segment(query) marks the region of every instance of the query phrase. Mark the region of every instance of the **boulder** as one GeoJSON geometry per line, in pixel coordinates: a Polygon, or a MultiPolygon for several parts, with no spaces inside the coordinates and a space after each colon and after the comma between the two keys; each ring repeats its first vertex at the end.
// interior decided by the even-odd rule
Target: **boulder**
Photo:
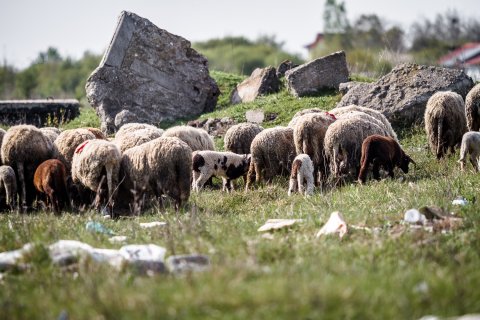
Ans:
{"type": "Polygon", "coordinates": [[[284,61],[280,63],[281,64],[277,67],[277,71],[276,74],[278,78],[284,77],[285,76],[285,72],[298,66],[298,64],[294,64],[292,61],[288,60],[284,60],[284,61]]]}
{"type": "Polygon", "coordinates": [[[246,79],[236,87],[232,93],[230,99],[232,104],[236,104],[244,102],[251,102],[255,100],[257,96],[264,95],[277,92],[279,91],[279,81],[277,77],[275,68],[273,67],[262,68],[258,68],[253,71],[250,77],[246,79]]]}
{"type": "Polygon", "coordinates": [[[324,57],[320,58],[286,71],[285,75],[288,91],[294,96],[299,97],[318,94],[320,90],[327,88],[339,89],[339,84],[348,81],[349,75],[345,53],[344,51],[339,51],[324,57]]]}
{"type": "Polygon", "coordinates": [[[341,100],[336,107],[341,107],[353,104],[374,109],[383,113],[392,124],[393,126],[398,128],[415,123],[420,123],[423,121],[426,104],[429,98],[437,91],[445,91],[450,90],[459,93],[464,99],[466,95],[473,86],[473,80],[461,70],[430,66],[411,64],[401,64],[396,67],[389,73],[373,83],[364,83],[351,87],[341,100]]]}
{"type": "Polygon", "coordinates": [[[214,137],[223,136],[230,127],[236,124],[234,119],[227,117],[222,118],[211,118],[200,120],[193,120],[188,122],[187,125],[198,128],[201,128],[207,131],[210,135],[214,137]]]}
{"type": "MultiPolygon", "coordinates": [[[[115,33],[107,50],[99,66],[90,76],[87,81],[86,88],[88,101],[96,110],[101,119],[102,130],[111,133],[119,129],[115,124],[116,115],[125,110],[134,114],[137,122],[147,123],[157,125],[164,121],[173,121],[177,119],[197,116],[204,112],[212,111],[215,106],[220,92],[216,83],[209,75],[207,59],[192,49],[189,41],[159,28],[149,21],[130,12],[123,11],[120,15],[115,33]]],[[[129,112],[125,112],[116,120],[120,124],[124,124],[125,115],[129,112]]]]}

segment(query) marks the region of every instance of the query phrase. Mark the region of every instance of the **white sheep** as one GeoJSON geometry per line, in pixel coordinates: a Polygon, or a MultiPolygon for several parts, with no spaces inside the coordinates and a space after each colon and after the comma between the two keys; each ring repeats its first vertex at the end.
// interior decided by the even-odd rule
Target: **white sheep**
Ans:
{"type": "Polygon", "coordinates": [[[288,195],[290,196],[297,191],[301,194],[305,194],[305,196],[312,195],[314,190],[314,181],[313,172],[314,174],[313,162],[307,154],[298,154],[295,158],[292,164],[292,168],[291,173],[289,184],[288,195]]]}
{"type": "Polygon", "coordinates": [[[163,137],[176,137],[185,142],[193,151],[202,150],[215,150],[214,142],[212,138],[206,130],[189,126],[176,126],[168,129],[164,132],[163,137]]]}
{"type": "Polygon", "coordinates": [[[451,153],[454,153],[455,147],[460,144],[463,135],[467,130],[464,102],[462,97],[457,93],[450,91],[441,91],[432,95],[427,102],[424,118],[425,128],[431,151],[439,159],[443,157],[449,149],[451,153]]]}
{"type": "Polygon", "coordinates": [[[121,153],[117,146],[113,143],[105,140],[96,139],[86,141],[77,147],[74,153],[72,163],[72,181],[75,183],[80,183],[92,191],[97,192],[97,197],[95,201],[95,206],[97,209],[104,200],[103,182],[106,177],[108,192],[108,199],[106,202],[111,210],[113,207],[113,200],[118,181],[121,159],[121,153]]]}
{"type": "Polygon", "coordinates": [[[261,132],[264,129],[256,123],[240,123],[229,128],[225,134],[224,139],[224,150],[232,152],[239,154],[250,154],[250,149],[251,143],[257,134],[261,132]]]}
{"type": "Polygon", "coordinates": [[[196,151],[192,153],[193,171],[193,181],[192,186],[193,190],[198,192],[209,178],[213,176],[221,177],[223,182],[223,191],[230,191],[232,188],[231,181],[241,176],[245,176],[249,168],[250,162],[250,156],[245,154],[241,155],[235,153],[229,152],[203,151],[196,151]]]}
{"type": "Polygon", "coordinates": [[[88,140],[91,140],[96,138],[92,132],[87,129],[83,128],[78,128],[76,129],[71,129],[61,132],[59,136],[55,139],[54,143],[56,148],[56,157],[64,163],[68,172],[72,171],[71,170],[73,156],[76,149],[79,145],[88,140]]]}
{"type": "Polygon", "coordinates": [[[113,141],[119,148],[122,153],[127,150],[131,148],[153,140],[162,136],[163,130],[155,128],[156,129],[148,128],[143,128],[145,129],[140,129],[130,132],[126,135],[125,130],[122,135],[117,135],[113,141]]]}
{"type": "Polygon", "coordinates": [[[157,131],[160,137],[163,133],[165,131],[161,129],[156,127],[156,126],[144,123],[128,123],[123,125],[122,125],[115,135],[115,140],[120,140],[123,136],[127,136],[136,131],[145,129],[149,129],[152,131],[157,131]]]}
{"type": "Polygon", "coordinates": [[[480,170],[480,132],[476,131],[471,131],[465,133],[462,138],[461,146],[460,151],[460,158],[458,161],[460,164],[462,172],[465,168],[468,154],[469,155],[471,163],[476,172],[480,170]]]}
{"type": "Polygon", "coordinates": [[[0,197],[5,198],[5,202],[1,201],[0,206],[3,210],[5,204],[7,209],[13,210],[15,206],[15,200],[17,191],[17,187],[16,176],[14,171],[12,167],[4,165],[0,166],[0,197]]]}

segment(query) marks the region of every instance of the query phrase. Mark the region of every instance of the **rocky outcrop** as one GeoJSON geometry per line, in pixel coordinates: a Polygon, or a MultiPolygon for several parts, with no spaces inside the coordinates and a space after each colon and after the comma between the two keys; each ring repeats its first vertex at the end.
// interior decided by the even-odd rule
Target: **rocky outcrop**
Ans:
{"type": "Polygon", "coordinates": [[[393,125],[397,128],[410,125],[414,123],[421,123],[423,120],[426,104],[429,98],[437,91],[446,91],[450,90],[458,93],[464,98],[469,91],[473,86],[473,81],[461,70],[444,68],[440,67],[411,64],[401,64],[396,67],[389,73],[373,83],[362,83],[358,85],[351,86],[336,107],[341,107],[353,104],[374,109],[383,113],[393,125]]]}
{"type": "Polygon", "coordinates": [[[236,87],[236,89],[232,92],[230,100],[232,104],[236,104],[244,102],[251,102],[255,100],[258,96],[278,92],[279,90],[279,81],[277,77],[275,67],[268,67],[262,69],[258,68],[253,71],[250,77],[246,79],[236,87]]]}
{"type": "Polygon", "coordinates": [[[285,75],[288,91],[294,96],[299,97],[318,94],[322,89],[329,88],[333,88],[338,90],[340,83],[347,82],[349,77],[346,59],[345,52],[339,51],[324,57],[320,58],[286,71],[285,75]]]}
{"type": "MultiPolygon", "coordinates": [[[[135,121],[157,125],[164,121],[172,121],[180,118],[193,117],[205,112],[212,111],[216,104],[219,93],[218,86],[209,75],[207,59],[191,48],[190,42],[185,39],[158,28],[148,20],[129,12],[123,11],[119,18],[116,31],[99,67],[93,72],[87,81],[86,88],[88,101],[96,110],[101,119],[102,130],[110,133],[116,131],[115,119],[117,114],[125,110],[134,114],[135,121]]],[[[116,121],[123,125],[128,112],[125,112],[116,121]]]]}

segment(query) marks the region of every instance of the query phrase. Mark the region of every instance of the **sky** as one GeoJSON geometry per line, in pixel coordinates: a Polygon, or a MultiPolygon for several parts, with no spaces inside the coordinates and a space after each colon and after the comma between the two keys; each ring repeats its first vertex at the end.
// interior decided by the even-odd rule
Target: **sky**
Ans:
{"type": "MultiPolygon", "coordinates": [[[[275,35],[277,41],[284,42],[284,49],[292,53],[297,53],[306,57],[305,45],[313,41],[317,32],[322,32],[322,17],[325,0],[300,0],[292,1],[270,0],[137,0],[133,1],[121,0],[0,0],[0,60],[19,69],[27,67],[38,55],[49,47],[56,47],[63,57],[80,58],[86,50],[101,55],[108,46],[115,29],[118,16],[122,10],[130,11],[148,19],[160,28],[185,38],[192,42],[227,36],[244,36],[252,40],[261,35],[275,35]]],[[[433,19],[436,15],[452,9],[457,10],[461,17],[480,19],[480,0],[399,0],[395,1],[381,0],[345,0],[347,15],[350,21],[363,14],[376,14],[384,20],[388,26],[397,25],[403,27],[406,32],[411,24],[424,18],[433,19]]]]}

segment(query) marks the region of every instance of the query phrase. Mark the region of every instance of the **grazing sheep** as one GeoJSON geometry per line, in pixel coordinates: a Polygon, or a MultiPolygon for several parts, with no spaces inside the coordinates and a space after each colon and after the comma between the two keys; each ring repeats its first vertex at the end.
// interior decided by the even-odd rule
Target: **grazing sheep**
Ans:
{"type": "Polygon", "coordinates": [[[364,140],[362,146],[361,163],[361,167],[358,179],[360,183],[365,183],[368,169],[370,164],[373,164],[373,175],[376,180],[380,180],[379,170],[381,166],[388,171],[389,175],[393,180],[394,176],[394,172],[393,171],[394,167],[399,167],[404,173],[408,173],[408,166],[410,162],[416,164],[401,148],[397,141],[390,137],[378,135],[371,135],[364,140]]]}
{"type": "Polygon", "coordinates": [[[480,132],[476,131],[471,131],[464,134],[462,138],[461,146],[460,151],[460,158],[458,161],[460,164],[462,172],[465,168],[465,164],[467,160],[467,156],[470,155],[470,161],[476,172],[480,170],[480,132]]]}
{"type": "Polygon", "coordinates": [[[176,137],[185,142],[193,151],[202,150],[215,150],[214,142],[210,135],[204,129],[196,128],[188,126],[176,126],[170,128],[165,131],[162,137],[176,137]]]}
{"type": "Polygon", "coordinates": [[[43,127],[39,129],[53,144],[54,142],[61,132],[58,128],[54,127],[43,127]]]}
{"type": "Polygon", "coordinates": [[[67,185],[67,174],[65,166],[60,160],[54,159],[50,159],[41,163],[37,168],[34,175],[34,184],[37,191],[42,194],[45,194],[47,206],[51,206],[53,210],[56,214],[60,213],[64,208],[69,207],[70,201],[67,185]]]}
{"type": "Polygon", "coordinates": [[[293,162],[289,184],[288,195],[290,196],[297,191],[301,194],[305,194],[305,196],[312,195],[314,190],[314,171],[313,162],[307,154],[300,154],[295,157],[293,162]],[[306,184],[306,188],[305,188],[304,184],[306,184]]]}
{"type": "Polygon", "coordinates": [[[6,201],[0,201],[0,209],[3,210],[7,209],[12,211],[15,207],[17,190],[17,185],[16,176],[14,171],[12,167],[4,165],[0,166],[0,197],[6,201]]]}
{"type": "Polygon", "coordinates": [[[126,150],[122,157],[120,176],[123,181],[120,186],[120,191],[127,196],[118,199],[129,205],[135,203],[135,199],[143,199],[146,193],[153,193],[160,202],[162,194],[166,194],[175,200],[175,208],[178,211],[182,204],[187,201],[190,195],[190,191],[192,174],[192,150],[186,143],[179,139],[174,137],[161,137],[136,147],[126,150]]]}
{"type": "Polygon", "coordinates": [[[376,110],[369,108],[359,106],[355,105],[350,105],[341,107],[328,111],[332,114],[338,118],[342,118],[347,114],[353,112],[363,112],[381,122],[383,126],[387,132],[389,136],[396,140],[398,143],[398,138],[389,121],[382,113],[376,110]]]}
{"type": "Polygon", "coordinates": [[[251,161],[249,170],[247,176],[247,180],[246,189],[248,190],[253,183],[254,176],[257,183],[265,180],[269,183],[273,177],[277,175],[290,175],[291,165],[295,156],[295,146],[293,140],[293,129],[286,127],[276,127],[263,130],[253,140],[251,146],[251,161]]]}
{"type": "Polygon", "coordinates": [[[363,141],[367,136],[375,134],[388,135],[384,128],[375,123],[375,121],[363,115],[362,117],[348,117],[343,119],[339,119],[330,125],[325,135],[324,144],[325,152],[330,164],[330,170],[333,175],[338,177],[342,174],[348,174],[357,177],[360,166],[361,148],[363,141]]]}
{"type": "Polygon", "coordinates": [[[229,128],[225,134],[224,139],[224,150],[232,152],[239,154],[250,154],[250,149],[251,143],[256,135],[261,132],[263,128],[257,124],[253,123],[240,123],[229,128]]]}
{"type": "Polygon", "coordinates": [[[479,131],[480,127],[480,84],[478,84],[472,88],[467,95],[465,101],[465,110],[468,130],[473,131],[479,131]]]}
{"type": "Polygon", "coordinates": [[[325,113],[325,111],[318,108],[308,108],[310,109],[305,109],[301,110],[294,114],[287,127],[294,128],[299,118],[300,117],[306,114],[313,113],[325,113]]]}
{"type": "Polygon", "coordinates": [[[465,115],[464,105],[462,97],[456,93],[449,90],[444,92],[438,92],[431,96],[427,102],[425,114],[424,118],[425,122],[425,127],[431,151],[439,159],[443,157],[449,149],[451,153],[454,153],[455,146],[460,144],[463,135],[467,130],[465,115]]]}
{"type": "Polygon", "coordinates": [[[128,135],[138,130],[147,129],[149,129],[153,131],[158,131],[161,136],[163,132],[165,131],[161,129],[149,124],[141,123],[128,123],[123,125],[122,125],[115,135],[115,139],[121,139],[122,136],[128,135]]]}
{"type": "Polygon", "coordinates": [[[108,201],[105,201],[111,210],[113,207],[113,199],[118,182],[121,158],[121,154],[118,148],[114,143],[105,140],[97,139],[86,141],[77,147],[73,156],[72,165],[72,179],[73,183],[80,183],[92,191],[97,192],[97,197],[95,201],[95,206],[98,210],[99,205],[105,203],[104,179],[106,178],[108,193],[108,201]]]}
{"type": "Polygon", "coordinates": [[[322,181],[326,178],[328,171],[327,169],[328,165],[324,150],[324,142],[325,134],[328,128],[335,120],[335,118],[324,112],[319,113],[308,113],[298,118],[294,127],[294,140],[296,152],[297,155],[304,153],[308,155],[313,162],[314,170],[314,175],[319,174],[318,179],[315,179],[315,182],[322,181]]]}
{"type": "Polygon", "coordinates": [[[219,152],[206,150],[208,151],[196,151],[192,153],[193,171],[193,190],[198,192],[209,178],[213,176],[222,177],[223,183],[223,190],[230,191],[232,188],[231,181],[241,176],[246,175],[250,164],[250,156],[246,154],[242,155],[230,152],[219,152]]]}
{"type": "Polygon", "coordinates": [[[96,139],[101,139],[106,140],[107,138],[106,136],[100,129],[91,127],[85,127],[84,129],[88,130],[89,131],[94,135],[96,139]]]}
{"type": "Polygon", "coordinates": [[[116,137],[113,141],[119,148],[122,153],[127,150],[131,148],[153,140],[162,136],[163,130],[158,129],[144,128],[145,129],[140,129],[127,134],[123,134],[118,137],[116,137]]]}
{"type": "Polygon", "coordinates": [[[95,135],[87,129],[83,128],[77,128],[63,131],[57,138],[54,143],[55,143],[57,153],[56,157],[64,163],[68,172],[71,172],[72,161],[74,153],[77,147],[85,141],[95,139],[95,135]]]}
{"type": "Polygon", "coordinates": [[[35,196],[35,189],[33,183],[33,179],[34,173],[38,165],[44,161],[53,157],[54,151],[53,143],[37,128],[31,125],[18,125],[10,127],[3,138],[1,149],[1,155],[3,164],[11,166],[14,170],[18,179],[17,186],[19,186],[21,210],[24,210],[33,203],[35,196]]]}

